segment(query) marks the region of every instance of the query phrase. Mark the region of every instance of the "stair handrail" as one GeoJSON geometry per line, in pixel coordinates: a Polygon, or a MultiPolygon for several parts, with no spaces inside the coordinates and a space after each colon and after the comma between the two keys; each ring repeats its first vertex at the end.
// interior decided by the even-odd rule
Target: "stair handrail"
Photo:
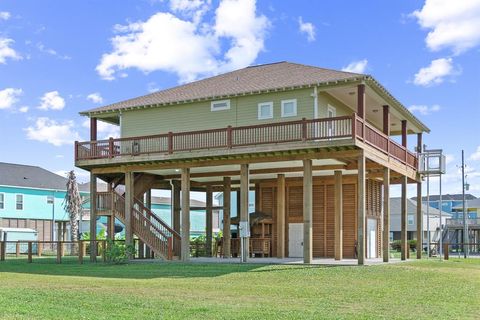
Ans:
{"type": "Polygon", "coordinates": [[[150,209],[144,205],[142,201],[136,198],[134,198],[134,204],[139,206],[142,211],[146,212],[146,214],[148,218],[152,218],[163,228],[171,235],[179,240],[181,239],[181,236],[165,222],[159,217],[150,209]]]}

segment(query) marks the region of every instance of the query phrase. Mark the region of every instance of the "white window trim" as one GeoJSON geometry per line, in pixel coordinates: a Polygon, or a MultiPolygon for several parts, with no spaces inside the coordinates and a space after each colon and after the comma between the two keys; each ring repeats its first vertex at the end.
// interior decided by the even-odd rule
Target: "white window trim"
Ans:
{"type": "Polygon", "coordinates": [[[333,117],[336,117],[337,116],[336,107],[333,106],[329,104],[327,106],[327,118],[328,116],[329,111],[332,111],[333,115],[333,117]]]}
{"type": "Polygon", "coordinates": [[[411,214],[408,214],[407,219],[407,225],[411,226],[415,225],[415,215],[411,214]],[[410,217],[412,217],[411,221],[410,218],[410,217]]]}
{"type": "Polygon", "coordinates": [[[263,103],[258,103],[258,120],[271,119],[273,118],[273,102],[261,102],[263,103]],[[270,110],[270,115],[265,117],[261,115],[261,107],[266,105],[269,106],[270,110]]]}
{"type": "Polygon", "coordinates": [[[15,210],[19,211],[23,211],[24,209],[24,195],[22,194],[15,194],[15,210]],[[22,209],[18,209],[17,206],[17,196],[21,196],[22,198],[22,209]]]}
{"type": "Polygon", "coordinates": [[[5,202],[6,196],[5,198],[5,193],[1,192],[0,195],[3,195],[3,208],[0,207],[0,210],[4,210],[5,208],[5,202]]]}
{"type": "Polygon", "coordinates": [[[287,100],[282,100],[281,103],[281,117],[292,117],[297,116],[297,99],[289,99],[287,100]],[[290,103],[292,103],[293,101],[294,107],[294,113],[290,114],[285,114],[284,109],[285,104],[290,103]]]}
{"type": "Polygon", "coordinates": [[[215,111],[228,110],[230,109],[230,100],[228,99],[226,100],[222,100],[212,101],[211,104],[211,111],[215,111]],[[219,104],[220,103],[226,103],[226,106],[224,107],[214,107],[215,104],[219,104]]]}

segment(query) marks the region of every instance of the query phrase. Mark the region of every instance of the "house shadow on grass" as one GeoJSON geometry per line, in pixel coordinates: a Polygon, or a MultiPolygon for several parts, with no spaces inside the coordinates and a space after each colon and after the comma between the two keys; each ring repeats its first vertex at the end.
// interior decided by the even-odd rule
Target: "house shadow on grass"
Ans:
{"type": "MultiPolygon", "coordinates": [[[[55,276],[96,277],[101,278],[134,279],[177,278],[206,278],[217,277],[234,273],[240,273],[258,271],[266,272],[276,270],[269,265],[257,264],[248,264],[194,263],[168,262],[144,263],[112,264],[102,262],[92,263],[85,261],[84,264],[79,264],[77,259],[71,258],[64,258],[61,264],[57,264],[55,258],[51,257],[34,258],[32,263],[28,263],[26,258],[8,258],[4,261],[0,262],[0,274],[6,273],[29,274],[55,276]]],[[[302,268],[305,266],[292,266],[288,268],[302,268]]]]}

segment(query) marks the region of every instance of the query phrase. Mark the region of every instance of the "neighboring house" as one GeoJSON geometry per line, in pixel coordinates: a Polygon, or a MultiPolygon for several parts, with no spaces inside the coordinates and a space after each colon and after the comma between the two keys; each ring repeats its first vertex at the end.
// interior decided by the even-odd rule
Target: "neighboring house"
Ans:
{"type": "MultiPolygon", "coordinates": [[[[442,196],[442,208],[444,212],[448,212],[452,215],[452,219],[456,219],[464,216],[462,210],[454,209],[454,208],[462,206],[462,201],[463,197],[462,194],[447,194],[442,196]]],[[[440,195],[430,195],[428,199],[430,206],[434,208],[439,209],[440,195]]],[[[468,202],[477,198],[470,194],[466,194],[465,198],[468,202]]],[[[427,197],[423,195],[422,200],[423,203],[427,203],[427,197]]],[[[470,214],[471,218],[476,218],[473,211],[470,214]]],[[[416,197],[411,198],[416,201],[416,197]]]]}
{"type": "MultiPolygon", "coordinates": [[[[423,216],[423,238],[428,240],[428,230],[430,230],[431,240],[434,241],[434,236],[437,229],[440,228],[440,212],[438,209],[430,207],[428,210],[428,217],[427,214],[427,208],[426,204],[423,204],[421,209],[423,216]],[[431,222],[428,225],[427,221],[431,222]]],[[[390,198],[390,208],[391,212],[390,227],[390,240],[400,240],[401,236],[401,197],[390,198]]],[[[417,232],[416,214],[417,210],[417,202],[411,199],[407,199],[407,240],[417,239],[416,231],[417,232]]],[[[447,220],[453,216],[447,212],[442,212],[442,225],[445,225],[447,220]]]]}
{"type": "MultiPolygon", "coordinates": [[[[465,205],[465,209],[468,213],[468,219],[476,219],[480,218],[480,199],[476,198],[468,197],[466,197],[465,205]]],[[[452,208],[453,215],[452,219],[463,219],[463,202],[461,201],[456,201],[452,208]]]]}
{"type": "MultiPolygon", "coordinates": [[[[240,193],[237,191],[232,191],[231,193],[230,210],[231,217],[237,217],[239,213],[239,197],[240,193]]],[[[255,211],[255,191],[249,191],[249,197],[248,195],[249,205],[249,209],[248,209],[250,213],[255,211]]],[[[223,192],[221,192],[214,195],[215,199],[216,199],[219,206],[223,206],[224,202],[223,201],[223,192]]]]}
{"type": "MultiPolygon", "coordinates": [[[[7,163],[0,163],[0,227],[11,228],[29,228],[38,231],[38,240],[46,241],[62,239],[68,239],[69,235],[69,215],[63,208],[63,203],[65,196],[67,179],[37,166],[7,163]]],[[[85,188],[80,185],[79,188],[83,197],[89,196],[85,188]]]]}
{"type": "MultiPolygon", "coordinates": [[[[420,145],[423,132],[429,132],[428,128],[371,76],[286,62],[249,67],[101,107],[81,112],[90,118],[90,141],[75,142],[75,165],[90,172],[92,181],[100,179],[114,186],[125,185],[125,194],[113,191],[109,194],[97,193],[92,202],[110,197],[114,206],[100,208],[95,214],[111,214],[123,221],[133,221],[126,228],[127,242],[131,242],[135,233],[159,256],[171,258],[171,244],[173,239],[175,254],[188,261],[188,242],[180,240],[190,237],[190,213],[188,202],[190,191],[206,192],[207,219],[211,219],[213,192],[240,190],[241,198],[239,225],[247,228],[249,217],[248,191],[255,188],[255,210],[264,213],[263,220],[271,222],[262,243],[268,243],[269,255],[280,257],[302,257],[307,264],[315,257],[355,258],[358,251],[358,263],[363,264],[365,259],[381,256],[382,185],[415,183],[421,189],[421,178],[417,172],[417,155],[407,149],[407,135],[416,134],[420,145]],[[152,189],[174,189],[173,227],[142,207],[138,197],[152,189]],[[121,139],[97,140],[97,121],[119,125],[121,139]],[[401,143],[395,142],[390,136],[398,136],[401,143]]],[[[223,254],[228,257],[237,254],[238,242],[230,241],[230,227],[228,219],[223,225],[223,254]]],[[[249,246],[244,244],[242,257],[246,259],[250,246],[255,252],[256,240],[252,238],[249,246]]],[[[212,234],[210,222],[206,234],[212,234]]]]}

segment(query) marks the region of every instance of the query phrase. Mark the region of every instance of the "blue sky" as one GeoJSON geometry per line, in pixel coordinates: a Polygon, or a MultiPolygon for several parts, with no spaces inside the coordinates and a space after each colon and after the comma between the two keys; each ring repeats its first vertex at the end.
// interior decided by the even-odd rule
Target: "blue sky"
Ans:
{"type": "MultiPolygon", "coordinates": [[[[444,192],[461,192],[461,182],[456,166],[460,164],[460,150],[465,148],[468,167],[468,180],[475,195],[480,195],[480,142],[475,133],[480,117],[480,54],[480,0],[450,1],[446,0],[406,1],[300,1],[208,0],[82,1],[0,0],[0,105],[2,148],[0,161],[39,165],[55,172],[73,169],[73,140],[87,140],[88,130],[78,112],[94,107],[145,94],[152,90],[163,89],[184,82],[252,64],[266,63],[284,60],[337,69],[345,68],[371,74],[433,130],[423,139],[429,147],[444,149],[448,159],[448,173],[444,180],[444,192]]],[[[103,136],[116,133],[110,128],[101,128],[103,136]]]]}

